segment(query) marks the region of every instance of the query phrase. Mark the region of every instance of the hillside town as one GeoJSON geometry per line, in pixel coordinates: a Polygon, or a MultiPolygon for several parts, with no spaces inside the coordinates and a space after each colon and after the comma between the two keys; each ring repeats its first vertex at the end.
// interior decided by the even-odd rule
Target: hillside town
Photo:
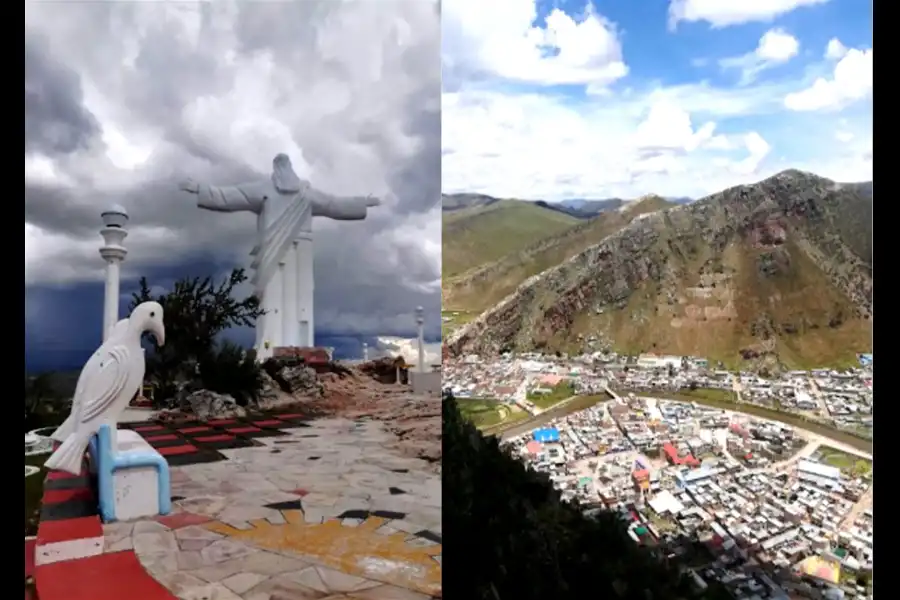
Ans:
{"type": "Polygon", "coordinates": [[[632,361],[606,361],[509,355],[491,363],[472,357],[444,363],[444,384],[459,399],[465,413],[467,402],[494,402],[509,424],[499,433],[506,447],[533,469],[546,474],[565,500],[576,500],[588,510],[618,509],[636,543],[660,547],[683,557],[700,587],[722,581],[735,598],[788,598],[799,592],[805,597],[871,599],[873,553],[872,470],[871,454],[835,439],[770,419],[704,404],[704,396],[740,409],[742,404],[803,418],[811,423],[870,430],[872,415],[871,362],[846,372],[824,370],[789,372],[777,380],[713,369],[695,359],[644,356],[632,361]],[[580,410],[565,411],[566,403],[590,395],[596,395],[596,403],[580,410]],[[675,401],[667,398],[682,389],[695,392],[697,401],[675,401]],[[555,395],[555,405],[541,399],[555,395]]]}
{"type": "MultiPolygon", "coordinates": [[[[706,390],[705,398],[740,403],[791,415],[871,439],[873,412],[873,363],[871,355],[861,355],[858,367],[843,371],[824,369],[787,371],[778,377],[765,378],[753,373],[713,369],[704,358],[646,355],[626,357],[613,353],[555,357],[532,353],[514,356],[506,355],[496,360],[485,360],[473,355],[455,359],[445,357],[443,364],[443,385],[458,398],[490,399],[517,406],[533,415],[542,411],[528,400],[546,393],[561,383],[569,384],[575,394],[603,393],[607,389],[654,393],[688,390],[706,390]]],[[[697,392],[697,399],[702,400],[704,395],[697,392]]]]}

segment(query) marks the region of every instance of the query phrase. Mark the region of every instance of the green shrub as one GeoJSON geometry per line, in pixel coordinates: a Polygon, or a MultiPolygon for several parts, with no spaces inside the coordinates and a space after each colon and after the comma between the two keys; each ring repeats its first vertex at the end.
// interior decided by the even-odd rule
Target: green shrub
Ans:
{"type": "Polygon", "coordinates": [[[174,402],[178,392],[185,383],[195,383],[198,366],[205,361],[209,380],[223,387],[234,387],[245,399],[252,386],[250,368],[232,376],[210,363],[219,360],[229,360],[232,365],[239,364],[235,351],[227,350],[225,356],[218,356],[225,349],[216,345],[215,341],[224,332],[234,327],[252,327],[263,312],[255,296],[235,298],[235,288],[246,282],[247,277],[242,269],[235,269],[226,277],[217,283],[211,278],[184,278],[175,282],[170,291],[155,294],[146,278],[140,279],[138,291],[132,295],[129,312],[142,302],[156,301],[163,307],[166,330],[166,343],[161,348],[152,336],[146,336],[145,342],[150,346],[146,358],[146,378],[154,387],[154,398],[157,405],[167,406],[174,402]],[[247,383],[236,383],[245,378],[247,383]]]}
{"type": "Polygon", "coordinates": [[[200,380],[203,388],[222,394],[227,394],[233,397],[239,405],[245,406],[258,400],[263,383],[262,371],[256,360],[256,355],[254,351],[246,351],[239,346],[228,341],[224,341],[198,361],[198,367],[200,380]]]}

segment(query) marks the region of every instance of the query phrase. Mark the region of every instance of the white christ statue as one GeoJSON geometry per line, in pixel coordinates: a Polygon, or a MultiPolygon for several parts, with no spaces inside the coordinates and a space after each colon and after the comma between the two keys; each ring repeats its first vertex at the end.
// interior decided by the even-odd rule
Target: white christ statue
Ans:
{"type": "Polygon", "coordinates": [[[362,220],[366,218],[368,208],[380,205],[380,201],[373,197],[335,197],[317,190],[296,175],[287,154],[279,154],[273,159],[273,176],[258,181],[231,186],[200,184],[190,179],[180,185],[181,190],[197,196],[198,208],[220,212],[251,212],[257,215],[258,241],[251,253],[252,282],[265,314],[257,321],[255,345],[259,359],[269,358],[276,347],[312,347],[314,343],[314,323],[313,304],[314,290],[312,217],[325,217],[337,220],[362,220]]]}

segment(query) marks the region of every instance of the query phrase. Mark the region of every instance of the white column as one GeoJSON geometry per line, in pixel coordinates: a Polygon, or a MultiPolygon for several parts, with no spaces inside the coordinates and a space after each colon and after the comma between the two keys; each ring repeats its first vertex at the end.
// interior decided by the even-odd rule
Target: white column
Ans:
{"type": "Polygon", "coordinates": [[[298,325],[297,345],[301,347],[314,347],[314,249],[312,232],[303,234],[295,240],[296,248],[296,305],[298,325]]]}
{"type": "Polygon", "coordinates": [[[424,336],[424,326],[423,307],[420,306],[416,308],[417,337],[418,347],[418,363],[419,361],[418,369],[420,373],[426,372],[425,361],[424,336]]]}
{"type": "Polygon", "coordinates": [[[274,348],[282,346],[281,316],[283,264],[280,263],[278,268],[265,286],[262,296],[262,304],[265,314],[262,323],[262,343],[257,349],[258,357],[264,359],[272,356],[274,348]]]}
{"type": "Polygon", "coordinates": [[[120,272],[120,264],[126,257],[127,251],[122,244],[128,233],[125,227],[128,221],[128,216],[123,208],[117,206],[100,214],[105,226],[100,231],[104,244],[100,249],[100,255],[106,262],[102,337],[105,342],[119,318],[120,272]]]}
{"type": "Polygon", "coordinates": [[[293,347],[299,346],[296,333],[298,329],[297,308],[297,270],[296,266],[297,256],[297,242],[295,241],[292,247],[287,250],[283,263],[282,304],[282,342],[284,346],[293,347]]]}
{"type": "Polygon", "coordinates": [[[120,265],[118,260],[112,259],[107,259],[106,263],[103,324],[103,340],[106,340],[118,320],[119,308],[120,284],[120,265]]]}
{"type": "Polygon", "coordinates": [[[368,344],[364,341],[362,345],[363,357],[363,361],[366,362],[368,361],[368,344]]]}

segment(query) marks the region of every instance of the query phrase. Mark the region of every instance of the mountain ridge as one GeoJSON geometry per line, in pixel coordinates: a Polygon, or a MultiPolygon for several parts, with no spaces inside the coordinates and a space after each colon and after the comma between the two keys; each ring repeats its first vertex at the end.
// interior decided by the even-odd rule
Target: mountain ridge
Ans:
{"type": "Polygon", "coordinates": [[[528,279],[495,306],[453,334],[446,342],[451,353],[475,352],[489,354],[514,349],[572,349],[590,335],[608,335],[625,350],[705,354],[705,348],[731,361],[746,349],[781,352],[792,364],[812,360],[847,360],[851,353],[871,348],[871,227],[872,199],[870,183],[841,184],[802,171],[788,170],[752,185],[736,186],[691,203],[641,216],[597,244],[562,263],[528,279]],[[842,351],[834,347],[839,342],[847,347],[842,351]]]}
{"type": "Polygon", "coordinates": [[[445,305],[452,309],[479,312],[491,306],[516,289],[521,282],[567,259],[608,236],[643,214],[662,209],[672,204],[657,196],[649,196],[623,205],[617,210],[606,211],[589,220],[580,220],[569,228],[538,240],[516,252],[456,275],[443,278],[442,291],[445,305]]]}
{"type": "MultiPolygon", "coordinates": [[[[533,204],[545,209],[562,213],[580,219],[591,219],[606,211],[618,209],[623,205],[638,199],[625,199],[624,198],[588,199],[584,198],[568,199],[553,202],[541,199],[534,200],[514,199],[510,198],[506,200],[533,204]]],[[[480,193],[454,193],[452,194],[442,194],[442,210],[446,213],[454,213],[468,209],[489,206],[504,199],[480,193]]],[[[665,198],[672,203],[677,204],[691,203],[693,199],[684,197],[665,198]]]]}

